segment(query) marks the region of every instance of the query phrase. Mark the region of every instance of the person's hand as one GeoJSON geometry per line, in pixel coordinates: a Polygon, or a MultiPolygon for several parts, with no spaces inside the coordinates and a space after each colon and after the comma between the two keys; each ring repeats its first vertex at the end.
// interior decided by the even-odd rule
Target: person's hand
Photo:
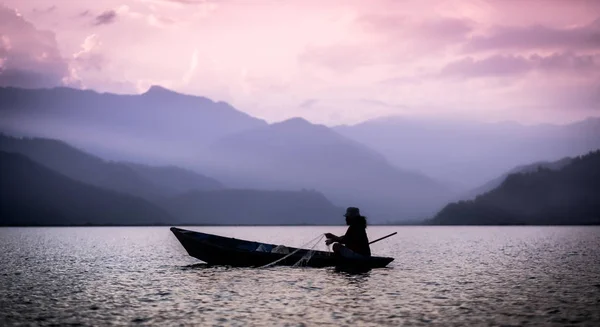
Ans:
{"type": "Polygon", "coordinates": [[[331,244],[335,242],[331,239],[327,239],[325,242],[326,245],[330,245],[331,244]]]}
{"type": "Polygon", "coordinates": [[[335,238],[335,235],[334,235],[330,233],[325,233],[325,237],[328,239],[331,239],[335,238]]]}

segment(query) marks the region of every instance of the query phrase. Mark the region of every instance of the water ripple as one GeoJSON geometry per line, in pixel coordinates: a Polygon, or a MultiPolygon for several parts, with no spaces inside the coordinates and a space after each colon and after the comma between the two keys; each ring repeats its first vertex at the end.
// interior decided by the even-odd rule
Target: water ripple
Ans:
{"type": "MultiPolygon", "coordinates": [[[[372,246],[373,253],[396,257],[390,268],[354,273],[331,269],[273,267],[266,269],[233,268],[207,265],[189,257],[166,228],[0,228],[0,308],[0,325],[189,325],[244,326],[251,325],[306,326],[372,325],[453,326],[476,325],[536,325],[553,326],[575,325],[596,326],[600,324],[600,228],[591,227],[369,227],[371,239],[397,230],[397,236],[372,246]]],[[[195,229],[229,236],[299,246],[325,230],[317,227],[215,227],[195,229]]],[[[343,233],[343,228],[330,228],[326,231],[343,233]]]]}

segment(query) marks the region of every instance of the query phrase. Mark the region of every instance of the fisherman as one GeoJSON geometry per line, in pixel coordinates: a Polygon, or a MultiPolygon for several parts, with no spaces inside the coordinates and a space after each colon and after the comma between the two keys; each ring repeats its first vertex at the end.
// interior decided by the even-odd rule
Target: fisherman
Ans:
{"type": "Polygon", "coordinates": [[[368,238],[366,232],[366,218],[360,214],[359,208],[353,207],[348,207],[344,216],[346,217],[346,224],[349,226],[344,236],[339,237],[330,233],[326,233],[326,244],[329,245],[333,243],[333,252],[347,258],[355,258],[370,257],[371,255],[368,238]]]}

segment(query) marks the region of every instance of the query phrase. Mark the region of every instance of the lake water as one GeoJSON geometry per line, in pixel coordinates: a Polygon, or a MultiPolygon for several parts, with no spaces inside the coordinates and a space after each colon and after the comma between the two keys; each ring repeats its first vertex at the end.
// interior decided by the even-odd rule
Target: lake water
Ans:
{"type": "MultiPolygon", "coordinates": [[[[388,268],[353,275],[330,269],[276,267],[264,269],[209,267],[188,256],[167,227],[61,228],[0,228],[0,325],[49,325],[53,324],[106,325],[110,324],[147,325],[301,326],[342,325],[434,325],[445,326],[486,325],[577,325],[600,326],[600,227],[392,227],[374,226],[367,229],[371,240],[397,230],[398,235],[372,245],[373,254],[396,257],[388,268]]],[[[188,229],[229,236],[298,247],[324,232],[343,234],[345,227],[192,227],[188,229]]]]}

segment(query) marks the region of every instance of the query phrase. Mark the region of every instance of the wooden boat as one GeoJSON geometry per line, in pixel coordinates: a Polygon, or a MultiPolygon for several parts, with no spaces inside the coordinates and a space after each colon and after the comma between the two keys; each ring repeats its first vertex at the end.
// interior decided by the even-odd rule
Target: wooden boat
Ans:
{"type": "MultiPolygon", "coordinates": [[[[191,256],[209,264],[243,267],[259,267],[270,264],[287,256],[287,253],[275,253],[271,251],[277,247],[276,245],[242,240],[171,227],[171,230],[188,253],[191,256]]],[[[300,262],[300,266],[311,267],[336,267],[361,269],[382,268],[388,265],[395,258],[371,256],[359,259],[347,259],[330,252],[320,251],[313,251],[313,255],[306,261],[300,262]]],[[[300,249],[299,251],[276,263],[275,265],[292,266],[298,263],[307,253],[309,249],[300,249]]],[[[289,254],[299,249],[288,247],[289,254]]]]}

